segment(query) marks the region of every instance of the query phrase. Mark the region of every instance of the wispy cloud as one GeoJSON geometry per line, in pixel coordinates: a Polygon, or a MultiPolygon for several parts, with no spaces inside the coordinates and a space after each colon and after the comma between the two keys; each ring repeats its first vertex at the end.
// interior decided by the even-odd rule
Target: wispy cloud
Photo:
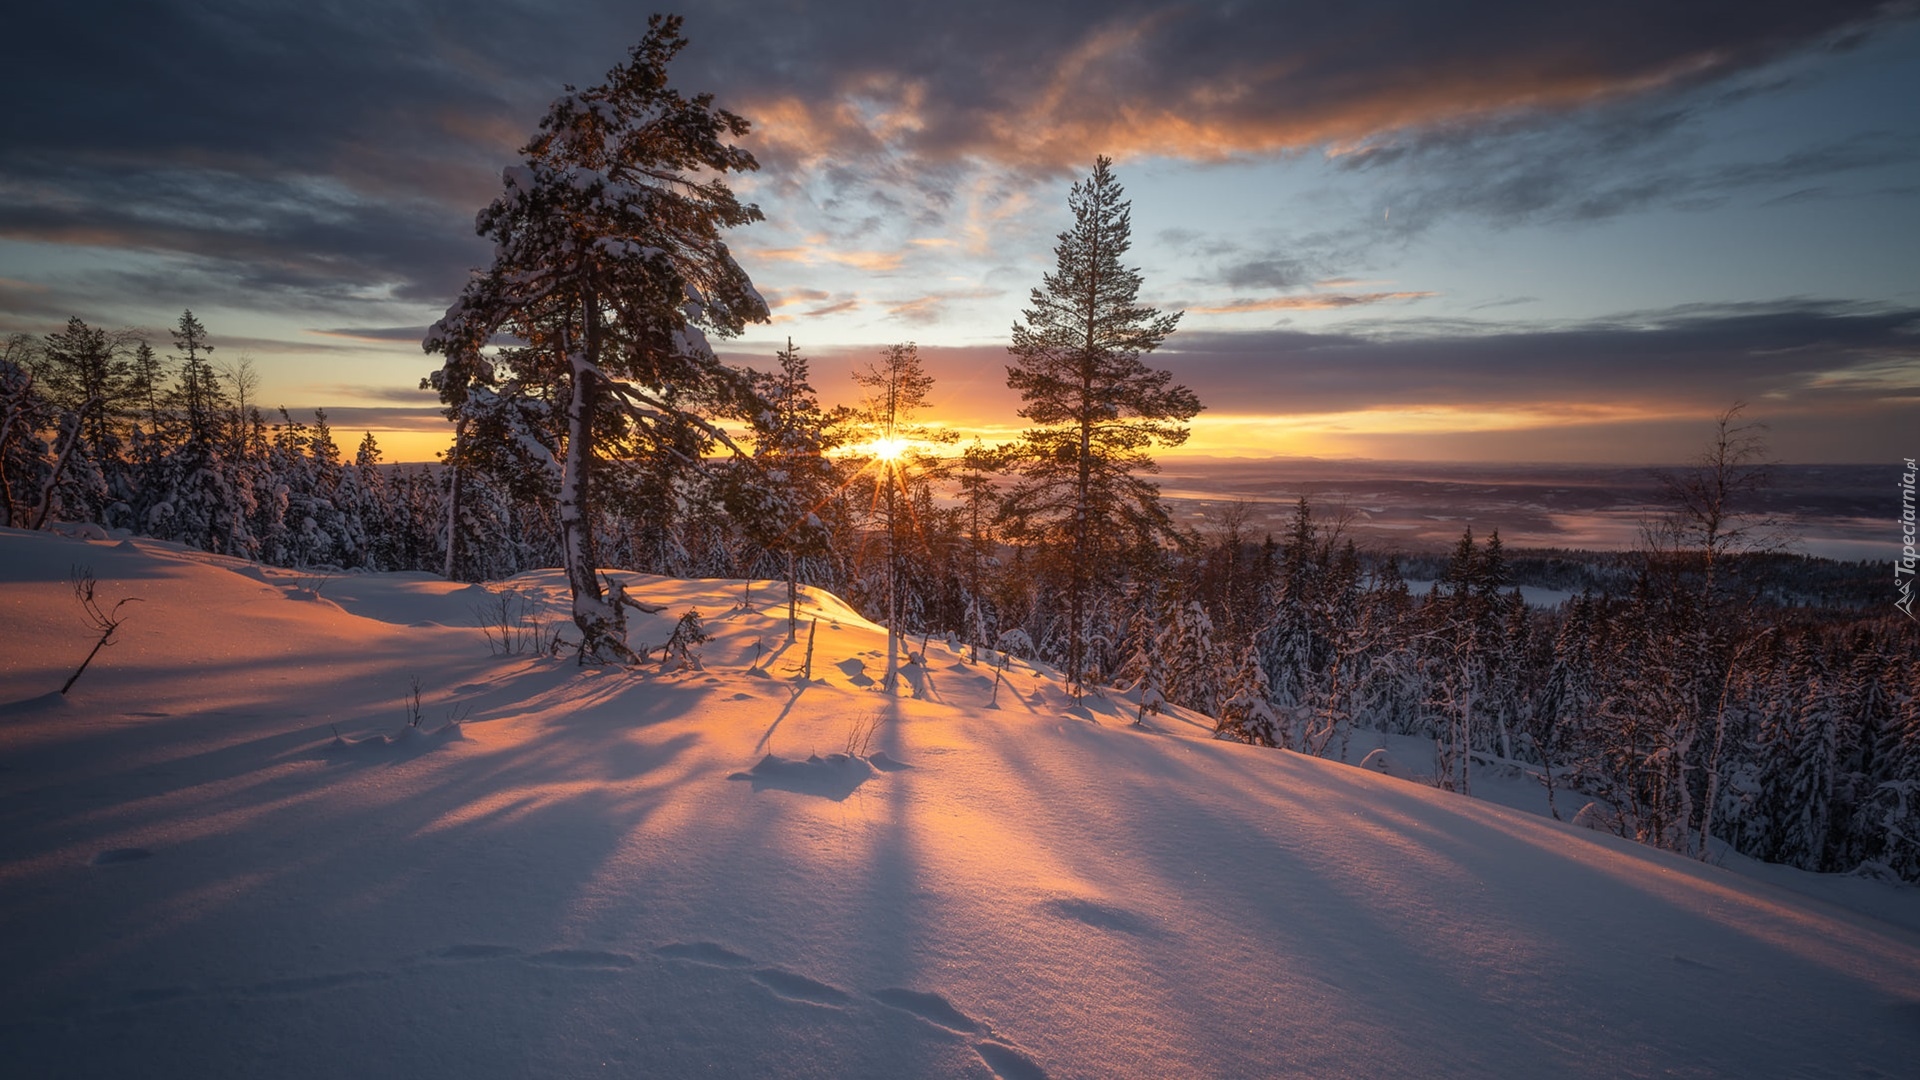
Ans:
{"type": "Polygon", "coordinates": [[[988,289],[961,289],[936,292],[920,296],[881,302],[891,318],[911,323],[925,324],[939,321],[952,303],[958,301],[995,298],[1001,295],[1000,290],[988,289]]]}
{"type": "Polygon", "coordinates": [[[1920,387],[1920,310],[1813,301],[1729,305],[1693,305],[1572,323],[1525,326],[1401,320],[1372,332],[1361,326],[1320,332],[1285,329],[1230,331],[1183,330],[1156,357],[1210,402],[1231,402],[1236,412],[1346,413],[1380,409],[1503,409],[1533,405],[1696,409],[1766,399],[1785,409],[1871,404],[1894,383],[1920,387]]]}
{"type": "Polygon", "coordinates": [[[1036,11],[1029,5],[985,0],[959,17],[897,20],[898,35],[883,27],[831,41],[776,13],[758,24],[765,46],[797,34],[789,49],[817,53],[787,73],[805,88],[748,97],[769,120],[764,138],[800,160],[864,157],[883,152],[949,159],[971,158],[1051,171],[1082,166],[1097,152],[1213,160],[1323,146],[1361,151],[1384,133],[1454,129],[1637,97],[1746,69],[1812,42],[1854,35],[1886,10],[1867,0],[1818,5],[1727,5],[1722,13],[1642,7],[1627,17],[1607,7],[1544,5],[1521,8],[1492,4],[1309,11],[1260,5],[1204,7],[1163,3],[1116,11],[1083,3],[1036,11]]]}
{"type": "Polygon", "coordinates": [[[308,331],[313,334],[371,342],[403,342],[418,343],[426,334],[428,327],[424,325],[395,327],[347,327],[323,329],[315,328],[308,331]]]}
{"type": "Polygon", "coordinates": [[[1323,293],[1289,296],[1237,299],[1216,305],[1194,304],[1184,309],[1193,314],[1227,314],[1295,310],[1333,310],[1389,302],[1407,302],[1439,295],[1431,290],[1363,293],[1323,293]]]}
{"type": "Polygon", "coordinates": [[[855,297],[848,298],[814,308],[802,313],[804,317],[812,318],[851,312],[859,309],[862,305],[862,301],[855,297]]]}
{"type": "Polygon", "coordinates": [[[764,247],[744,246],[739,254],[744,260],[812,265],[839,265],[871,273],[887,273],[899,269],[906,258],[902,252],[850,250],[834,246],[825,235],[813,235],[798,245],[786,247],[764,247]]]}

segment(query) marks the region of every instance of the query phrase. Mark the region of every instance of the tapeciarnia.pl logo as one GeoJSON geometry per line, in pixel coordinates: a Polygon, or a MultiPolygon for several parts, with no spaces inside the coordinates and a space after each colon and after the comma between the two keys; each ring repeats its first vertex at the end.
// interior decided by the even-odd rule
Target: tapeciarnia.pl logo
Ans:
{"type": "Polygon", "coordinates": [[[1898,595],[1895,606],[1911,618],[1920,619],[1913,610],[1913,587],[1916,564],[1920,557],[1916,552],[1915,484],[1916,478],[1916,458],[1905,459],[1900,486],[1902,497],[1901,526],[1902,540],[1901,557],[1895,561],[1895,582],[1898,595]]]}

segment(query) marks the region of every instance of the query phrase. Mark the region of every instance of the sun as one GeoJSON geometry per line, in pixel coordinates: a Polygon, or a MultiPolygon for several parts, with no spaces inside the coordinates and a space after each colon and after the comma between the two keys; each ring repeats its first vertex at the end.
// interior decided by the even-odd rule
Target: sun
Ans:
{"type": "Polygon", "coordinates": [[[908,441],[895,438],[880,438],[872,441],[869,445],[871,456],[877,460],[890,463],[898,461],[905,453],[908,448],[908,441]]]}

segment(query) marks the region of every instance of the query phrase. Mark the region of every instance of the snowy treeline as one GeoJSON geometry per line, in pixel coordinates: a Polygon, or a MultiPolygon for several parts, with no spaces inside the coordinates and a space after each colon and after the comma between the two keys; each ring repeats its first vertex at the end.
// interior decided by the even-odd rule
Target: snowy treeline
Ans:
{"type": "Polygon", "coordinates": [[[1181,594],[1156,605],[1157,619],[1118,609],[1109,622],[1131,619],[1136,651],[1147,633],[1169,673],[1166,696],[1219,717],[1221,736],[1340,756],[1356,728],[1431,737],[1443,785],[1469,791],[1477,769],[1523,770],[1539,777],[1563,818],[1596,799],[1595,825],[1672,850],[1702,853],[1712,835],[1755,857],[1819,871],[1867,870],[1920,881],[1920,647],[1899,616],[1784,608],[1757,601],[1758,584],[1710,597],[1699,560],[1655,550],[1632,553],[1640,568],[1627,586],[1611,595],[1588,591],[1551,610],[1529,607],[1511,585],[1498,534],[1477,542],[1468,531],[1427,595],[1412,593],[1392,557],[1364,557],[1302,503],[1288,537],[1255,545],[1225,529],[1183,567],[1181,594]]]}
{"type": "Polygon", "coordinates": [[[323,411],[309,425],[280,410],[271,424],[250,397],[257,383],[250,364],[216,365],[205,327],[188,311],[173,330],[175,354],[164,358],[132,331],[108,332],[71,319],[65,330],[39,339],[15,334],[0,357],[0,523],[32,529],[56,522],[85,522],[283,566],[383,570],[439,568],[444,558],[446,519],[442,482],[426,469],[382,466],[374,437],[363,438],[352,462],[342,458],[323,411]]]}

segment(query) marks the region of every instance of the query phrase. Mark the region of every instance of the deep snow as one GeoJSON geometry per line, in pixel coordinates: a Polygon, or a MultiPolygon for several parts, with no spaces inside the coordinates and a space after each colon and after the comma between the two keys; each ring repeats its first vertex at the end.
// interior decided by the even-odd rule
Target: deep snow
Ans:
{"type": "Polygon", "coordinates": [[[699,671],[584,669],[538,656],[491,656],[474,612],[501,588],[518,589],[555,617],[565,598],[557,571],[482,589],[415,574],[321,576],[272,570],[146,541],[93,541],[0,530],[0,1070],[11,1076],[349,1077],[700,1076],[889,1077],[1912,1076],[1920,1057],[1920,946],[1913,889],[1845,881],[1849,907],[1498,805],[1300,755],[1213,742],[1204,723],[1180,713],[1135,729],[1122,699],[1076,710],[1054,681],[1017,662],[1005,683],[938,643],[884,695],[885,634],[827,595],[807,594],[802,617],[819,617],[812,682],[795,677],[806,641],[786,642],[783,590],[760,582],[741,611],[742,584],[620,576],[664,613],[636,618],[630,639],[657,645],[686,607],[698,605],[714,635],[699,671]],[[106,600],[139,595],[120,634],[64,699],[54,693],[92,643],[66,582],[72,565],[92,566],[106,600]],[[423,723],[406,726],[417,678],[423,723]]]}

